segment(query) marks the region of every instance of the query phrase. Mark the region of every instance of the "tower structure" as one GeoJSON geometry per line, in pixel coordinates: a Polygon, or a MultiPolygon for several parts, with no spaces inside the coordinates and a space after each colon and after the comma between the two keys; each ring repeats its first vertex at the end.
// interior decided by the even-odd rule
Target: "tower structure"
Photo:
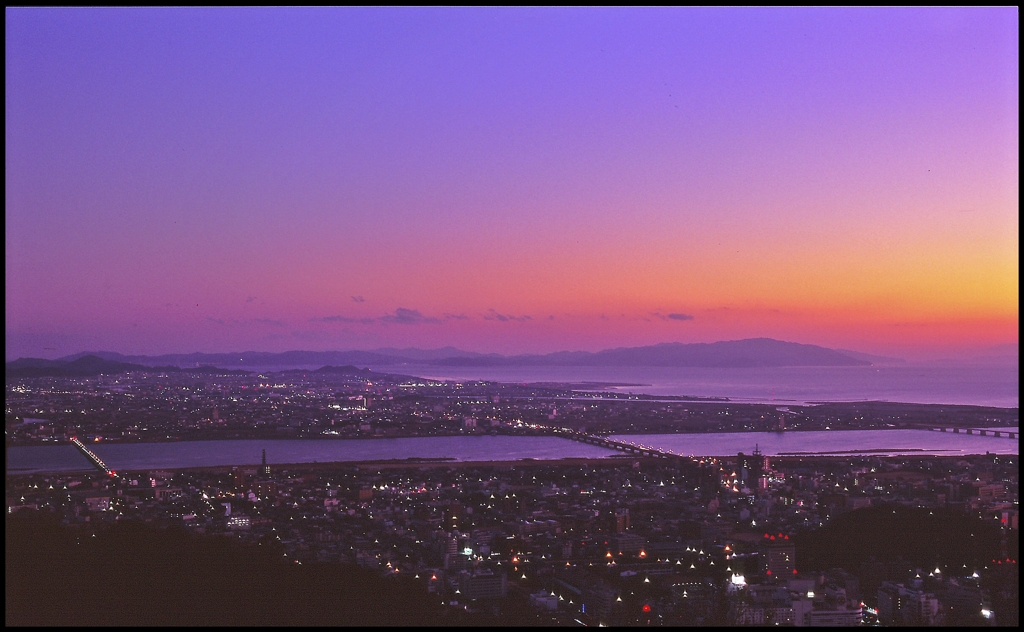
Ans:
{"type": "Polygon", "coordinates": [[[266,451],[264,448],[262,451],[262,461],[260,470],[260,474],[265,477],[271,475],[270,467],[267,462],[266,457],[266,451]]]}
{"type": "Polygon", "coordinates": [[[758,491],[764,491],[767,487],[768,478],[770,471],[770,465],[768,457],[761,453],[758,446],[756,445],[752,455],[746,455],[741,452],[737,455],[737,475],[742,485],[749,487],[758,491]]]}

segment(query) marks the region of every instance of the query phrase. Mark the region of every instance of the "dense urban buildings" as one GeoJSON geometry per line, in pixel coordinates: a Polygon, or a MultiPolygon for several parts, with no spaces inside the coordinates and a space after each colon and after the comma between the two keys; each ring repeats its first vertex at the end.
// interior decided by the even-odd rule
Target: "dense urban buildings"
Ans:
{"type": "MultiPolygon", "coordinates": [[[[6,439],[10,445],[39,445],[67,441],[72,437],[110,442],[256,438],[329,438],[459,435],[505,432],[522,425],[558,426],[593,434],[761,431],[815,430],[1017,426],[1018,409],[869,402],[820,404],[813,406],[733,403],[723,399],[643,396],[601,389],[601,384],[576,385],[438,381],[347,367],[325,367],[315,371],[244,372],[240,371],[162,373],[158,370],[83,377],[7,378],[5,403],[6,439]]],[[[756,458],[751,453],[741,470],[741,476],[756,476],[756,458]]],[[[749,454],[756,446],[737,446],[749,454]]]]}
{"type": "MultiPolygon", "coordinates": [[[[402,461],[274,465],[273,454],[260,453],[262,464],[191,468],[149,468],[112,474],[82,458],[82,472],[7,473],[7,517],[24,512],[48,514],[77,534],[100,533],[125,522],[179,530],[199,539],[221,538],[274,551],[281,564],[366,569],[382,577],[407,577],[442,611],[524,624],[701,625],[1017,624],[1018,456],[765,456],[756,446],[730,454],[672,458],[630,453],[601,458],[512,461],[402,461]]],[[[72,435],[91,443],[197,438],[384,437],[404,435],[589,433],[656,427],[672,418],[687,430],[767,429],[781,417],[775,406],[691,401],[647,401],[525,385],[451,384],[376,375],[372,379],[297,372],[285,375],[122,375],[83,379],[41,378],[7,381],[7,446],[66,443],[72,435]]],[[[810,407],[787,414],[787,433],[804,424],[916,424],[926,407],[860,404],[810,407]]],[[[1016,424],[1017,410],[962,407],[941,413],[944,422],[967,426],[1016,424]]]]}
{"type": "Polygon", "coordinates": [[[858,626],[1017,625],[1019,537],[1019,7],[29,7],[5,9],[5,621],[8,625],[93,626],[858,626]]]}

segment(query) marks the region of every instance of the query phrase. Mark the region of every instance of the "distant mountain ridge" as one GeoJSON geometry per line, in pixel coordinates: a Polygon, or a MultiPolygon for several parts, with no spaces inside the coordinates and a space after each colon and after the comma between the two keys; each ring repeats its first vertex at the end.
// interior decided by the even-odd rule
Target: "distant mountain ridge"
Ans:
{"type": "Polygon", "coordinates": [[[837,351],[813,345],[786,342],[765,338],[709,343],[665,343],[652,346],[610,349],[595,353],[583,352],[560,352],[543,355],[522,355],[507,357],[465,357],[440,360],[434,363],[450,366],[659,366],[723,368],[783,367],[788,366],[869,366],[871,361],[851,357],[837,351]]]}
{"type": "Polygon", "coordinates": [[[526,354],[509,356],[468,352],[451,347],[436,349],[386,348],[369,351],[291,351],[280,353],[259,352],[170,354],[157,356],[126,355],[108,352],[92,352],[70,355],[59,361],[74,362],[85,356],[92,356],[110,361],[149,366],[171,366],[190,368],[206,365],[237,368],[250,367],[339,366],[397,366],[413,364],[444,366],[675,366],[680,367],[735,368],[802,366],[867,366],[873,363],[896,363],[898,359],[834,350],[819,346],[781,341],[768,338],[751,339],[710,343],[664,343],[650,346],[614,348],[597,352],[567,351],[544,354],[526,354]]]}
{"type": "MultiPolygon", "coordinates": [[[[92,377],[100,375],[113,375],[131,372],[156,373],[178,373],[220,375],[253,375],[252,371],[237,369],[227,369],[210,366],[193,367],[161,366],[153,366],[109,360],[90,354],[68,361],[31,358],[20,358],[5,365],[5,378],[58,377],[92,377]]],[[[418,377],[377,372],[351,365],[341,366],[328,365],[312,371],[297,369],[280,371],[285,374],[314,373],[352,376],[378,382],[399,383],[411,380],[423,381],[418,377]]]]}
{"type": "MultiPolygon", "coordinates": [[[[39,377],[91,377],[103,374],[117,374],[134,371],[151,372],[180,373],[185,370],[176,366],[151,366],[105,359],[93,354],[78,357],[71,361],[30,358],[21,358],[5,364],[5,377],[12,378],[39,377]]],[[[189,372],[221,375],[240,374],[248,374],[248,371],[223,369],[211,366],[189,368],[189,372]]]]}
{"type": "Polygon", "coordinates": [[[190,368],[205,365],[214,365],[226,367],[290,367],[302,365],[383,365],[409,363],[408,359],[367,351],[289,351],[280,353],[260,352],[168,354],[156,356],[132,355],[125,355],[113,352],[85,352],[60,358],[64,361],[74,361],[81,357],[89,355],[112,361],[133,363],[147,366],[168,365],[190,368]]]}

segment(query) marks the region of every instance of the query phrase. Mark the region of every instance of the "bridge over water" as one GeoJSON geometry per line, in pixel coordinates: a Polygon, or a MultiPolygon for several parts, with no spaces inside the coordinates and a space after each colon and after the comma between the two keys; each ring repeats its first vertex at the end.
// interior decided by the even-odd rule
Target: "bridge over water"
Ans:
{"type": "Polygon", "coordinates": [[[942,432],[949,432],[957,434],[963,434],[1012,439],[1018,439],[1019,432],[1017,431],[990,429],[968,428],[963,428],[955,427],[951,428],[943,427],[929,427],[930,430],[942,432]]]}
{"type": "Polygon", "coordinates": [[[76,437],[72,437],[70,441],[97,469],[112,477],[116,477],[117,475],[115,471],[110,468],[94,453],[90,450],[76,437]]]}
{"type": "Polygon", "coordinates": [[[690,459],[691,457],[660,449],[628,442],[619,441],[566,429],[551,429],[558,436],[580,442],[645,457],[675,459],[690,459]]]}

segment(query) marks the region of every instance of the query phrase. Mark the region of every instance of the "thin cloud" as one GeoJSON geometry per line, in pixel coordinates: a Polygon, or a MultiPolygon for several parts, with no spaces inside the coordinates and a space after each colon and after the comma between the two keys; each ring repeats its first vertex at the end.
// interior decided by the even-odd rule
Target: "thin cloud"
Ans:
{"type": "Polygon", "coordinates": [[[354,302],[359,303],[365,302],[365,298],[364,297],[360,295],[361,296],[351,296],[351,300],[354,302]]]}
{"type": "Polygon", "coordinates": [[[425,316],[417,310],[402,308],[397,308],[394,314],[385,315],[379,318],[380,322],[408,325],[432,324],[441,323],[439,319],[425,316]]]}
{"type": "Polygon", "coordinates": [[[661,314],[660,312],[652,312],[648,315],[667,321],[669,320],[680,321],[687,321],[694,320],[694,316],[688,314],[678,313],[661,314]]]}
{"type": "Polygon", "coordinates": [[[223,326],[229,326],[236,327],[240,326],[259,325],[282,326],[288,326],[285,321],[267,318],[257,318],[242,320],[234,319],[226,320],[212,317],[208,317],[207,321],[223,326]]]}
{"type": "Polygon", "coordinates": [[[371,324],[377,321],[373,318],[355,318],[342,315],[333,315],[317,318],[311,318],[309,322],[323,322],[328,323],[335,322],[348,323],[371,324]]]}
{"type": "Polygon", "coordinates": [[[366,325],[377,324],[392,324],[409,325],[436,324],[442,321],[437,318],[426,316],[417,310],[405,308],[397,308],[394,313],[372,318],[368,317],[357,318],[341,315],[334,315],[310,319],[310,322],[341,323],[353,323],[366,325]]]}
{"type": "Polygon", "coordinates": [[[500,322],[507,322],[512,321],[523,322],[528,320],[532,320],[532,316],[526,315],[519,316],[504,314],[502,314],[493,309],[489,309],[489,313],[482,316],[486,320],[496,320],[500,322]]]}
{"type": "Polygon", "coordinates": [[[471,318],[464,314],[455,314],[445,313],[443,316],[445,320],[468,320],[471,318]]]}

